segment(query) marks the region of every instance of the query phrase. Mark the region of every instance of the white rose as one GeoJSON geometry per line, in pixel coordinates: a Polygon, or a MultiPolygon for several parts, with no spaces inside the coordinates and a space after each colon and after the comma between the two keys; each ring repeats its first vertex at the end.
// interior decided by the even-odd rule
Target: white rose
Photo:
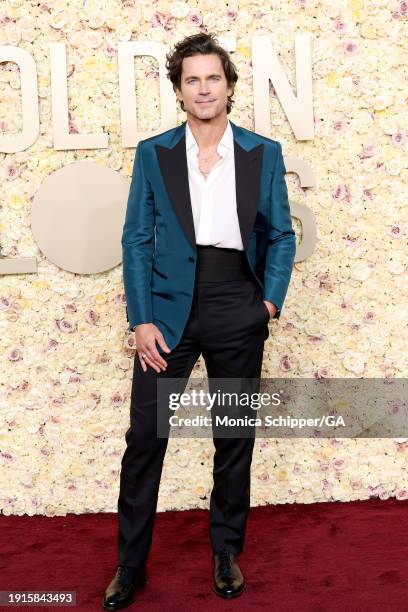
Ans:
{"type": "Polygon", "coordinates": [[[103,26],[106,20],[106,13],[103,12],[99,10],[97,10],[89,13],[87,16],[88,23],[90,28],[95,29],[99,28],[103,26]]]}
{"type": "Polygon", "coordinates": [[[49,20],[49,24],[52,28],[57,29],[59,30],[64,28],[64,26],[68,23],[69,19],[69,14],[67,11],[61,10],[60,11],[56,11],[50,15],[49,20]]]}
{"type": "Polygon", "coordinates": [[[343,364],[346,369],[353,372],[357,374],[361,374],[364,370],[365,366],[365,357],[362,353],[356,352],[348,352],[343,358],[343,364]]]}
{"type": "Polygon", "coordinates": [[[85,46],[89,48],[93,48],[94,49],[100,47],[102,43],[102,34],[98,31],[91,31],[89,30],[82,34],[82,41],[85,46]]]}
{"type": "Polygon", "coordinates": [[[11,25],[8,24],[5,29],[6,33],[7,43],[11,45],[16,46],[20,43],[21,39],[21,32],[20,28],[13,24],[11,25]]]}
{"type": "Polygon", "coordinates": [[[189,8],[188,3],[180,1],[181,0],[176,0],[170,4],[169,11],[172,16],[178,19],[182,19],[186,17],[187,16],[189,12],[189,8]]]}

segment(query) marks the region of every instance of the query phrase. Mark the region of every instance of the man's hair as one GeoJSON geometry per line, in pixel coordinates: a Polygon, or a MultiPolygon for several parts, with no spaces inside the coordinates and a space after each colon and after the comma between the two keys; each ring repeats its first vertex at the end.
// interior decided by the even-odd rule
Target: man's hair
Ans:
{"type": "MultiPolygon", "coordinates": [[[[229,87],[233,86],[233,91],[227,102],[227,113],[231,112],[234,101],[232,100],[235,84],[238,80],[238,76],[235,65],[231,60],[229,54],[219,43],[214,34],[210,33],[199,33],[184,38],[175,45],[174,50],[166,55],[167,63],[166,61],[167,76],[173,84],[173,90],[177,89],[181,90],[182,62],[184,58],[200,54],[204,55],[213,54],[217,54],[220,58],[227,81],[229,87]]],[[[183,112],[185,110],[183,101],[179,101],[183,112]]]]}

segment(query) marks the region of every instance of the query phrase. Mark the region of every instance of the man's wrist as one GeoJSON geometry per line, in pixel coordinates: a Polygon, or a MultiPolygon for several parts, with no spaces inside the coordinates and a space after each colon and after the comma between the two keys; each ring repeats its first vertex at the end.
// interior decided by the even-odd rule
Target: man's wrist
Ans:
{"type": "Polygon", "coordinates": [[[273,307],[273,314],[275,314],[276,313],[278,309],[276,305],[270,301],[268,300],[264,300],[265,303],[273,307]]]}
{"type": "Polygon", "coordinates": [[[150,321],[145,322],[141,323],[135,325],[131,328],[130,329],[131,332],[134,332],[139,325],[153,324],[152,323],[154,322],[150,321]]]}

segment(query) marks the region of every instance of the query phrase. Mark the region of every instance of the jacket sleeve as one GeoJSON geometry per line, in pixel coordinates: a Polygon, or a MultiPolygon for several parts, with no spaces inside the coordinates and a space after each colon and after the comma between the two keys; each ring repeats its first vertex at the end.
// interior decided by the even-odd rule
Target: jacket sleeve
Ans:
{"type": "Polygon", "coordinates": [[[291,277],[296,250],[296,237],[292,225],[290,208],[287,187],[285,179],[286,169],[284,163],[281,144],[275,140],[276,150],[276,159],[272,179],[271,189],[270,212],[268,222],[268,238],[264,279],[264,294],[263,299],[272,302],[278,309],[273,318],[279,319],[291,277]]]}
{"type": "Polygon", "coordinates": [[[151,293],[151,280],[154,246],[154,196],[149,182],[144,173],[143,160],[143,141],[139,141],[136,149],[130,188],[121,242],[123,258],[123,277],[126,299],[126,311],[129,330],[142,323],[153,323],[152,316],[151,293]]]}

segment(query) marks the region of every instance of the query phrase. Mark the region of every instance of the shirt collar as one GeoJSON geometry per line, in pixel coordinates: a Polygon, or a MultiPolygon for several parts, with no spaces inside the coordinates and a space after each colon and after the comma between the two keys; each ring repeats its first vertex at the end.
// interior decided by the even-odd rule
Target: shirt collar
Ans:
{"type": "MultiPolygon", "coordinates": [[[[233,150],[233,134],[231,125],[229,119],[227,119],[227,126],[222,137],[217,146],[217,152],[220,152],[218,147],[225,147],[233,150]]],[[[198,149],[198,145],[190,128],[187,121],[186,124],[186,146],[187,152],[190,148],[195,147],[198,149]]]]}

